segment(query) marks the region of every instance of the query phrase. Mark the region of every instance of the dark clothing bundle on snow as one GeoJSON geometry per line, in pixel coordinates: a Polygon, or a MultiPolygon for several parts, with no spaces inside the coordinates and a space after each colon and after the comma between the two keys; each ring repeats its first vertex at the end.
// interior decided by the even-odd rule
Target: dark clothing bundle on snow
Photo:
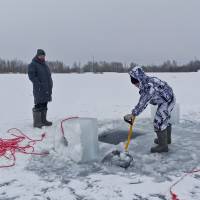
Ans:
{"type": "Polygon", "coordinates": [[[45,61],[41,61],[37,56],[35,57],[34,57],[31,63],[28,67],[28,75],[33,84],[33,90],[34,100],[35,104],[39,104],[48,102],[52,100],[52,93],[53,83],[50,70],[45,61]]]}

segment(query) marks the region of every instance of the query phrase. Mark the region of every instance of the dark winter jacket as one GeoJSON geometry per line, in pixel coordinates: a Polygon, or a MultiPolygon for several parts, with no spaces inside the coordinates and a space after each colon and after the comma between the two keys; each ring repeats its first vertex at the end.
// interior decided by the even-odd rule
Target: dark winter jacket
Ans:
{"type": "Polygon", "coordinates": [[[35,105],[36,104],[48,102],[52,100],[52,93],[53,83],[50,70],[45,61],[41,61],[36,56],[29,65],[28,68],[28,74],[29,78],[33,84],[33,91],[35,105]]]}
{"type": "Polygon", "coordinates": [[[149,103],[153,105],[159,105],[165,103],[170,103],[171,101],[175,101],[175,97],[172,89],[166,82],[162,81],[156,77],[151,77],[146,75],[141,67],[135,67],[129,72],[130,76],[138,80],[139,82],[139,86],[140,92],[139,90],[140,95],[140,99],[138,103],[132,111],[132,114],[135,116],[139,115],[147,106],[149,103]]]}

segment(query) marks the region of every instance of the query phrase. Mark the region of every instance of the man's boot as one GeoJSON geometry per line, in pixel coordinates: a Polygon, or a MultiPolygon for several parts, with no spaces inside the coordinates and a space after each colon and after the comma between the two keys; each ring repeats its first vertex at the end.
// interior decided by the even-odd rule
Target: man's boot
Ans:
{"type": "Polygon", "coordinates": [[[44,125],[45,126],[52,126],[52,122],[48,121],[47,122],[46,116],[47,118],[47,110],[43,110],[42,113],[42,122],[44,125]]]}
{"type": "MultiPolygon", "coordinates": [[[[168,144],[171,144],[171,136],[172,126],[170,123],[167,128],[167,136],[168,144]]],[[[155,140],[154,138],[154,143],[157,144],[158,144],[158,138],[156,138],[155,140]]]]}
{"type": "Polygon", "coordinates": [[[151,148],[151,153],[157,153],[168,152],[168,146],[167,131],[167,127],[165,130],[161,131],[156,131],[156,132],[158,139],[158,145],[156,146],[151,148]]]}
{"type": "Polygon", "coordinates": [[[33,127],[39,128],[43,128],[41,127],[45,125],[42,123],[42,111],[34,108],[32,109],[33,115],[33,127]]]}

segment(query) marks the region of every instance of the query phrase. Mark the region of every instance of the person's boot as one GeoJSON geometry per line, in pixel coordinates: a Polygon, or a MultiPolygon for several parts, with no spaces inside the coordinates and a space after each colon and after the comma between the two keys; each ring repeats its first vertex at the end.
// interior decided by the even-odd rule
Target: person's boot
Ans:
{"type": "Polygon", "coordinates": [[[167,131],[167,127],[165,130],[161,131],[156,131],[156,132],[158,139],[158,145],[156,146],[151,148],[151,153],[157,153],[168,152],[168,146],[167,131]]]}
{"type": "Polygon", "coordinates": [[[38,110],[34,108],[32,109],[33,115],[33,127],[38,128],[43,128],[41,127],[45,125],[42,123],[42,114],[41,110],[38,110]]]}
{"type": "MultiPolygon", "coordinates": [[[[172,126],[170,123],[167,128],[167,136],[168,144],[171,144],[171,136],[172,126]]],[[[158,138],[156,138],[155,140],[154,138],[154,143],[157,144],[158,144],[158,138]]]]}
{"type": "Polygon", "coordinates": [[[45,126],[52,126],[52,122],[48,121],[47,122],[46,116],[47,118],[47,110],[43,110],[42,113],[42,122],[44,125],[45,126]]]}

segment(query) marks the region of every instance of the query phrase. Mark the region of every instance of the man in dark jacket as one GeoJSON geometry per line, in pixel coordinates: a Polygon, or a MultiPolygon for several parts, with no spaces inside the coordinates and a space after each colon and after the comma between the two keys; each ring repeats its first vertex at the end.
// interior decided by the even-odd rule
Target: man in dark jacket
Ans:
{"type": "Polygon", "coordinates": [[[47,110],[47,105],[52,99],[52,91],[53,83],[50,70],[45,61],[45,51],[41,49],[38,49],[36,55],[32,60],[28,67],[28,74],[29,78],[33,84],[33,91],[34,101],[35,105],[33,109],[33,126],[38,128],[42,128],[42,126],[51,126],[52,124],[53,123],[46,120],[47,110]]]}

